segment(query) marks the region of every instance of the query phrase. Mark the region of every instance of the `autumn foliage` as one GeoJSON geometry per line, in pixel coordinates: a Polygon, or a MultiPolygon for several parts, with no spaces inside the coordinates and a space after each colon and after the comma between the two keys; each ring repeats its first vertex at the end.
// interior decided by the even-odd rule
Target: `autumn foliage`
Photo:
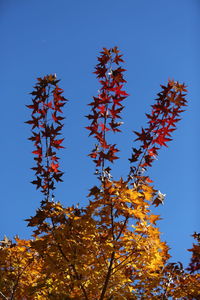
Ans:
{"type": "Polygon", "coordinates": [[[97,184],[89,189],[88,204],[80,209],[77,205],[65,208],[61,203],[54,200],[54,192],[57,182],[62,181],[63,172],[61,171],[58,153],[62,146],[63,139],[62,134],[63,123],[62,108],[67,101],[55,75],[49,75],[38,79],[32,95],[32,104],[27,106],[31,111],[31,119],[25,123],[31,124],[32,134],[30,138],[34,145],[34,165],[35,178],[32,182],[42,193],[44,197],[34,216],[26,220],[33,229],[33,234],[31,240],[24,240],[17,237],[13,241],[5,237],[0,244],[0,295],[2,299],[30,300],[35,299],[53,299],[57,300],[72,299],[100,300],[141,299],[200,299],[200,241],[198,232],[194,234],[196,242],[190,250],[192,254],[191,262],[186,270],[181,263],[169,263],[169,249],[166,243],[161,240],[157,222],[162,218],[152,212],[152,205],[156,207],[163,203],[165,195],[156,190],[146,172],[158,155],[160,148],[172,140],[172,134],[187,103],[185,96],[187,91],[185,85],[170,79],[166,86],[161,85],[161,89],[147,116],[148,121],[146,127],[134,132],[141,145],[132,148],[132,153],[129,159],[131,165],[126,178],[114,179],[112,175],[112,164],[119,158],[117,145],[109,141],[111,134],[121,133],[123,102],[128,96],[125,87],[123,60],[122,55],[117,47],[109,49],[103,48],[94,71],[100,85],[99,92],[89,105],[91,109],[87,117],[89,121],[87,128],[89,135],[94,137],[95,145],[89,154],[95,164],[97,184]]]}

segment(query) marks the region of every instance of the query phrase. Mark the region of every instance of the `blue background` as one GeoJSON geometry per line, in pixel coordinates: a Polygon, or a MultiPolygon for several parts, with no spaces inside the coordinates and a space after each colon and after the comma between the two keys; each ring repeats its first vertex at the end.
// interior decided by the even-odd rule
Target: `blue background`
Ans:
{"type": "Polygon", "coordinates": [[[199,52],[200,4],[199,0],[123,0],[56,0],[0,0],[0,34],[1,38],[0,57],[1,70],[0,75],[1,114],[0,121],[1,184],[0,201],[0,239],[5,235],[12,238],[16,233],[22,238],[29,238],[32,230],[26,227],[25,219],[34,214],[43,196],[29,182],[33,180],[33,173],[30,169],[34,164],[32,152],[34,146],[27,139],[30,135],[30,126],[23,123],[30,118],[30,111],[24,106],[31,103],[30,93],[37,77],[56,72],[58,78],[62,79],[60,85],[65,91],[65,97],[70,100],[64,111],[66,117],[64,131],[66,149],[60,152],[64,174],[64,183],[58,185],[55,198],[67,206],[79,202],[80,206],[86,204],[88,191],[96,182],[94,175],[94,165],[87,155],[93,147],[95,141],[88,137],[88,132],[84,127],[89,124],[85,117],[89,112],[88,104],[97,93],[99,86],[93,73],[97,55],[102,48],[118,46],[124,55],[127,81],[126,90],[130,95],[125,101],[126,107],[123,112],[123,133],[116,135],[121,158],[113,168],[116,179],[127,175],[129,168],[128,159],[131,153],[134,137],[132,130],[139,130],[146,123],[145,112],[150,112],[150,106],[160,90],[159,84],[167,84],[168,77],[183,82],[188,86],[188,107],[173,136],[173,141],[169,143],[169,149],[163,149],[149,174],[154,181],[154,187],[167,195],[165,205],[154,210],[164,219],[159,222],[163,240],[172,248],[170,252],[173,261],[182,261],[187,265],[190,255],[186,250],[192,246],[192,233],[199,230],[199,180],[198,176],[199,166],[198,152],[199,146],[199,80],[200,76],[199,52]]]}

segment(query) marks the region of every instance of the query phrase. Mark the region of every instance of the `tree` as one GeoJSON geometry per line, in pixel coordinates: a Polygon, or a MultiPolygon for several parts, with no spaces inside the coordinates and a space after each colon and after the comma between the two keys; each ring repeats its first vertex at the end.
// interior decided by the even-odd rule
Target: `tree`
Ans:
{"type": "Polygon", "coordinates": [[[132,149],[132,155],[130,159],[130,169],[126,178],[117,180],[113,179],[111,166],[117,159],[118,147],[107,140],[110,134],[120,132],[122,105],[123,101],[128,95],[124,89],[125,84],[122,54],[115,47],[110,49],[103,48],[94,72],[97,76],[100,84],[99,95],[95,96],[90,104],[91,112],[87,117],[90,123],[87,129],[97,142],[89,155],[95,164],[98,184],[90,189],[88,205],[81,208],[74,206],[66,208],[54,200],[54,192],[57,182],[62,181],[63,173],[60,169],[59,157],[57,153],[62,147],[63,138],[58,137],[61,133],[63,125],[62,108],[67,101],[63,95],[63,91],[58,85],[59,81],[55,75],[48,75],[43,78],[39,78],[32,94],[32,104],[27,107],[32,110],[31,119],[26,122],[32,126],[32,135],[29,139],[35,144],[33,152],[36,165],[32,168],[35,172],[36,179],[31,182],[44,194],[44,198],[34,216],[27,219],[28,225],[34,228],[32,238],[28,240],[22,240],[17,237],[12,241],[5,237],[1,242],[0,253],[0,294],[3,299],[85,299],[89,300],[96,299],[167,299],[171,297],[175,299],[200,299],[200,288],[199,261],[200,253],[199,234],[195,233],[194,237],[198,243],[193,245],[191,263],[185,271],[181,263],[167,263],[170,257],[167,244],[161,241],[159,229],[157,225],[160,216],[152,213],[151,206],[157,206],[163,203],[165,195],[152,186],[152,180],[145,173],[156,158],[161,147],[167,145],[183,110],[187,103],[185,96],[186,88],[184,84],[170,80],[166,86],[162,85],[150,112],[147,116],[148,122],[146,127],[135,133],[140,146],[132,149]]]}

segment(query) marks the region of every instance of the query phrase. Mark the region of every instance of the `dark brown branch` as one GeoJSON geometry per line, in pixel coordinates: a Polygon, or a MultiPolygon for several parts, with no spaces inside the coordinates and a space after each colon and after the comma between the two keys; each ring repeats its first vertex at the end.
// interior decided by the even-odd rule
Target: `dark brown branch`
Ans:
{"type": "Polygon", "coordinates": [[[103,300],[106,292],[107,290],[108,285],[111,275],[113,262],[114,262],[115,255],[115,251],[113,251],[111,255],[110,263],[109,266],[107,274],[105,280],[101,294],[101,295],[99,299],[99,300],[103,300]]]}

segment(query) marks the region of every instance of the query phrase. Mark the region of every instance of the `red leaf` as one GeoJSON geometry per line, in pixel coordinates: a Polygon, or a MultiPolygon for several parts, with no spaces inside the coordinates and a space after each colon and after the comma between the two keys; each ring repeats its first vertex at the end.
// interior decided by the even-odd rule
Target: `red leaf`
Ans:
{"type": "Polygon", "coordinates": [[[66,119],[64,117],[58,116],[57,117],[56,113],[55,111],[52,115],[53,120],[57,123],[61,125],[60,121],[66,119]]]}
{"type": "Polygon", "coordinates": [[[57,164],[51,163],[50,168],[51,168],[53,172],[57,173],[58,171],[59,164],[57,164]]]}
{"type": "Polygon", "coordinates": [[[58,149],[60,148],[64,148],[64,147],[60,145],[64,139],[59,139],[61,140],[53,140],[51,143],[52,146],[58,149]]]}
{"type": "Polygon", "coordinates": [[[128,96],[130,95],[128,94],[124,91],[120,90],[123,88],[123,85],[119,85],[121,86],[117,86],[115,87],[110,89],[110,91],[112,91],[116,93],[116,95],[120,95],[119,96],[121,95],[128,96]]]}
{"type": "Polygon", "coordinates": [[[37,187],[37,189],[41,187],[41,182],[42,184],[41,177],[40,179],[37,175],[37,180],[32,181],[31,183],[37,185],[36,189],[37,187]]]}
{"type": "Polygon", "coordinates": [[[38,149],[34,151],[32,151],[32,153],[38,155],[40,157],[42,157],[42,148],[40,147],[38,147],[38,149]]]}
{"type": "Polygon", "coordinates": [[[166,146],[167,148],[167,144],[164,142],[167,142],[173,140],[169,138],[165,138],[163,135],[159,135],[156,139],[153,140],[153,143],[156,143],[162,146],[166,146]]]}

